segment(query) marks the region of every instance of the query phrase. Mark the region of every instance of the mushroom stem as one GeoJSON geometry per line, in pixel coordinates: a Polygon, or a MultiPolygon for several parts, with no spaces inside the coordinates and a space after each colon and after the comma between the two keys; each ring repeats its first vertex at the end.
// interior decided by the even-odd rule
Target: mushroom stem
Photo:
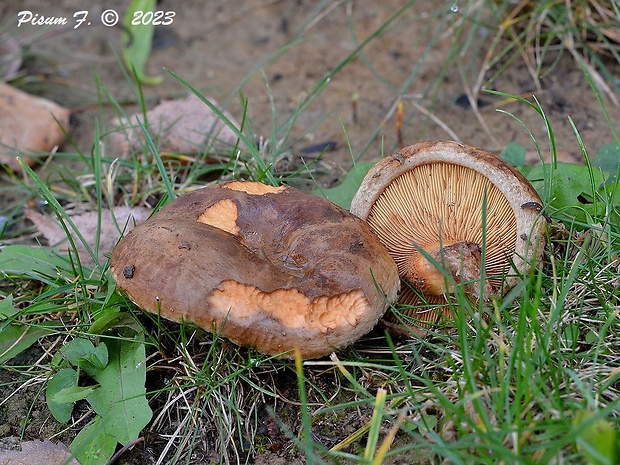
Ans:
{"type": "MultiPolygon", "coordinates": [[[[446,245],[436,245],[425,249],[430,257],[446,271],[450,273],[456,283],[465,283],[465,292],[470,296],[479,300],[481,296],[479,281],[481,276],[481,248],[477,243],[470,241],[461,241],[446,245]]],[[[405,279],[417,288],[426,294],[444,296],[454,291],[445,278],[444,272],[422,254],[418,253],[411,257],[411,261],[405,279]]],[[[484,281],[484,294],[486,298],[497,293],[489,281],[484,281]]]]}

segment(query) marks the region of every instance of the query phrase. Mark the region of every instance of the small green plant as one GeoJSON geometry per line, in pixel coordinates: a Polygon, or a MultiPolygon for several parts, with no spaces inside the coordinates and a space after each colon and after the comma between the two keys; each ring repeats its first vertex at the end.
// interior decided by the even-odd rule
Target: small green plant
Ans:
{"type": "Polygon", "coordinates": [[[124,44],[122,50],[122,57],[128,69],[133,70],[137,80],[142,83],[149,85],[154,85],[159,84],[164,81],[162,76],[146,76],[146,64],[150,54],[154,29],[153,21],[142,21],[143,18],[148,18],[148,14],[153,15],[155,8],[155,0],[133,0],[127,9],[123,20],[124,30],[124,44]],[[144,13],[140,16],[136,16],[136,12],[144,13]]]}
{"type": "Polygon", "coordinates": [[[146,362],[144,335],[140,328],[126,328],[117,336],[100,337],[96,346],[87,338],[76,338],[65,344],[52,361],[52,365],[56,371],[49,380],[46,391],[46,399],[51,412],[59,423],[66,423],[70,420],[75,402],[84,400],[89,403],[96,415],[86,427],[82,429],[69,447],[82,464],[97,464],[107,462],[115,452],[117,442],[125,445],[137,439],[143,429],[151,419],[152,413],[145,396],[146,362]],[[83,385],[85,378],[92,380],[87,385],[83,385]]]}
{"type": "Polygon", "coordinates": [[[87,401],[94,412],[91,421],[73,440],[70,449],[82,464],[106,463],[114,453],[118,442],[126,444],[136,439],[152,415],[145,393],[146,363],[144,332],[131,316],[119,313],[112,294],[99,294],[85,300],[97,319],[88,332],[71,320],[67,298],[84,299],[80,292],[91,285],[88,280],[73,283],[75,270],[71,262],[52,249],[14,245],[3,248],[0,257],[0,268],[5,276],[13,280],[34,280],[43,283],[48,288],[28,303],[11,295],[0,303],[0,365],[10,360],[46,336],[53,334],[62,335],[67,341],[52,359],[45,395],[49,410],[59,423],[69,423],[76,401],[87,401]],[[44,316],[54,316],[51,321],[44,316]]]}

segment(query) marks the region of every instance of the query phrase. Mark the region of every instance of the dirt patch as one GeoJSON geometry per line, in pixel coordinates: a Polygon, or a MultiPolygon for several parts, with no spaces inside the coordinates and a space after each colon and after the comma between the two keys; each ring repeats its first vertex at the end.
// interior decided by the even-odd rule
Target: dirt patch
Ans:
{"type": "MultiPolygon", "coordinates": [[[[497,107],[517,114],[544,146],[546,128],[534,111],[491,95],[479,94],[483,102],[478,119],[464,98],[467,88],[474,88],[484,49],[464,53],[460,61],[448,61],[458,21],[468,20],[465,8],[456,14],[429,1],[414,2],[398,19],[381,29],[404,2],[396,2],[388,8],[369,1],[333,3],[317,17],[314,2],[248,1],[240,7],[224,1],[209,2],[189,1],[182,4],[164,0],[158,3],[158,9],[177,12],[171,25],[157,28],[147,74],[163,76],[164,84],[143,88],[148,104],[160,99],[178,97],[188,90],[164,70],[169,69],[202,92],[228,104],[233,114],[240,118],[238,96],[230,93],[241,87],[257,134],[267,136],[273,129],[272,106],[280,122],[294,110],[299,101],[373,33],[381,32],[329,81],[319,98],[295,121],[290,149],[298,153],[304,146],[323,141],[336,141],[339,147],[324,158],[335,166],[349,166],[348,139],[356,156],[370,143],[363,158],[374,159],[395,149],[398,143],[394,126],[394,104],[401,97],[405,105],[403,139],[408,144],[424,139],[446,139],[456,135],[462,142],[498,152],[511,140],[533,149],[530,138],[515,120],[496,111],[497,107]],[[293,46],[275,55],[297,37],[293,46]],[[440,120],[451,132],[437,125],[440,120]],[[433,113],[435,121],[429,120],[428,113],[433,113]]],[[[17,12],[27,9],[42,15],[70,15],[80,9],[79,2],[66,0],[53,6],[41,1],[5,2],[1,8],[6,28],[22,42],[33,41],[21,72],[29,77],[22,87],[74,109],[86,109],[76,114],[69,132],[79,147],[88,153],[93,141],[93,122],[99,115],[96,106],[98,99],[95,75],[107,90],[119,102],[136,102],[115,55],[123,41],[120,27],[104,28],[98,19],[104,8],[99,5],[88,10],[94,24],[76,29],[54,29],[44,32],[34,26],[14,28],[17,12]]],[[[536,94],[553,125],[559,149],[567,159],[580,159],[572,128],[566,119],[570,114],[591,153],[612,137],[586,79],[567,53],[554,64],[548,56],[550,72],[542,79],[540,90],[522,61],[516,61],[492,83],[492,88],[527,97],[536,94]]],[[[123,12],[123,2],[109,2],[105,6],[123,12]]],[[[617,109],[609,106],[611,120],[618,116],[617,109]]]]}

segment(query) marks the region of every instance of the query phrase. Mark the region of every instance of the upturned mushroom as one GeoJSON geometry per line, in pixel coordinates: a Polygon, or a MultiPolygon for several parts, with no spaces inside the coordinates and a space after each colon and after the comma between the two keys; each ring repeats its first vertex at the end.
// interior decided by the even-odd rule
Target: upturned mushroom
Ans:
{"type": "Polygon", "coordinates": [[[387,248],[397,264],[403,284],[399,302],[404,314],[410,318],[405,327],[400,324],[395,314],[388,312],[384,320],[387,326],[403,334],[409,325],[420,334],[443,317],[450,318],[448,300],[454,283],[462,283],[468,296],[474,299],[487,298],[500,295],[502,291],[514,285],[540,257],[544,246],[545,222],[541,215],[542,201],[528,181],[518,172],[493,154],[455,142],[429,141],[407,147],[379,162],[368,172],[352,202],[350,211],[368,222],[372,230],[387,248]]]}
{"type": "Polygon", "coordinates": [[[111,268],[119,289],[142,309],[177,322],[186,321],[215,332],[240,345],[253,347],[262,353],[291,357],[291,349],[298,348],[303,358],[317,358],[349,345],[372,329],[388,307],[397,298],[399,279],[395,263],[365,222],[328,201],[289,187],[273,187],[255,182],[231,182],[200,189],[175,200],[132,231],[118,243],[112,254],[111,268]]]}

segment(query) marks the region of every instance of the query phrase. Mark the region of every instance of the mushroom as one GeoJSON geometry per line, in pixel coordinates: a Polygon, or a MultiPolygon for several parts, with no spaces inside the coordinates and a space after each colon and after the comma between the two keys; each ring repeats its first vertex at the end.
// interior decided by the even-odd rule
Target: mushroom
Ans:
{"type": "Polygon", "coordinates": [[[467,295],[472,299],[490,298],[513,286],[541,255],[544,245],[545,221],[541,220],[542,201],[528,181],[509,165],[490,153],[455,142],[429,141],[407,147],[377,163],[367,174],[353,200],[350,211],[368,222],[372,230],[387,248],[397,264],[403,284],[399,304],[411,324],[402,326],[394,313],[388,312],[384,320],[387,327],[404,334],[411,325],[419,334],[443,317],[450,318],[449,297],[453,291],[451,283],[461,283],[467,295]]]}
{"type": "Polygon", "coordinates": [[[328,201],[289,187],[272,187],[256,182],[235,181],[197,190],[178,198],[133,230],[118,243],[112,253],[111,268],[119,289],[141,308],[176,322],[187,321],[219,334],[240,345],[255,347],[259,352],[286,357],[292,357],[291,350],[298,347],[303,358],[317,358],[349,345],[371,330],[397,296],[400,283],[395,263],[365,222],[328,201]]]}

